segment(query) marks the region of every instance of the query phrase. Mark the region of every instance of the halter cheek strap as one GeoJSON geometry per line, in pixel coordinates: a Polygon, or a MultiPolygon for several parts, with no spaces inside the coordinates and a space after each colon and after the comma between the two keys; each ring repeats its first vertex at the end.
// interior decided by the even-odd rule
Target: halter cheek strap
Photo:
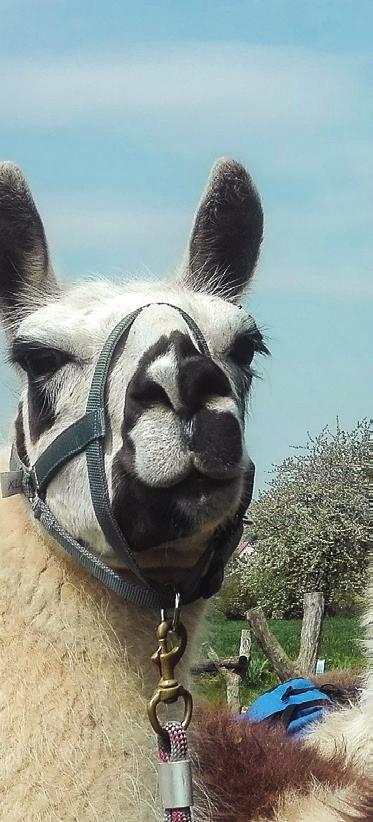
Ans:
{"type": "MultiPolygon", "coordinates": [[[[23,465],[13,445],[9,473],[1,475],[1,485],[3,496],[8,496],[14,493],[24,493],[31,505],[35,516],[59,544],[90,573],[122,598],[140,607],[157,608],[168,608],[174,604],[175,589],[149,581],[144,577],[132,550],[112,513],[104,463],[104,440],[106,432],[105,391],[111,362],[120,341],[126,341],[130,329],[137,316],[148,306],[143,306],[121,320],[108,337],[101,351],[95,369],[89,393],[85,415],[62,432],[45,450],[30,469],[23,465]],[[92,505],[106,540],[136,578],[133,581],[109,567],[86,546],[73,538],[56,519],[45,501],[45,494],[49,483],[62,467],[75,456],[85,450],[92,505]]],[[[185,605],[201,597],[208,598],[219,590],[223,579],[225,564],[239,543],[243,530],[242,519],[252,495],[255,468],[251,462],[247,472],[244,492],[238,512],[225,527],[217,528],[201,557],[177,588],[185,605]]],[[[205,339],[195,322],[181,309],[171,305],[182,315],[202,352],[210,358],[210,353],[205,339]]]]}

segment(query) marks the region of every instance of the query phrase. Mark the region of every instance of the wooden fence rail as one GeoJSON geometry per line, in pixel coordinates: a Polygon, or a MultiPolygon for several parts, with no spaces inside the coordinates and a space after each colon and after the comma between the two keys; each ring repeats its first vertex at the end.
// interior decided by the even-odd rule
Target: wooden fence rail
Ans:
{"type": "Polygon", "coordinates": [[[317,657],[324,611],[324,598],[322,593],[318,592],[304,593],[303,608],[303,616],[299,656],[296,660],[291,660],[269,628],[267,621],[261,608],[257,607],[246,612],[246,618],[249,622],[254,635],[263,652],[270,662],[273,669],[281,681],[300,676],[307,676],[315,673],[317,657]]]}
{"type": "Polygon", "coordinates": [[[317,657],[324,611],[324,598],[321,592],[310,592],[304,594],[304,606],[299,655],[296,660],[291,660],[269,628],[267,621],[261,608],[257,607],[246,612],[246,616],[251,628],[241,630],[239,654],[237,657],[218,658],[217,654],[209,647],[207,654],[207,658],[192,665],[191,670],[192,674],[221,673],[225,679],[227,703],[233,713],[239,713],[241,707],[240,696],[240,687],[246,675],[250,663],[252,634],[262,649],[272,668],[281,681],[300,676],[307,676],[315,674],[317,657]]]}

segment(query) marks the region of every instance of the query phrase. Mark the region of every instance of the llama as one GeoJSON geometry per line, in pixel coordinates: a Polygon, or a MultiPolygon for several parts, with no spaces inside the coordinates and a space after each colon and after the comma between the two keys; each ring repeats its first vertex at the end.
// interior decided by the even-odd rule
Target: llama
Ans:
{"type": "MultiPolygon", "coordinates": [[[[32,466],[54,439],[83,416],[96,363],[109,332],[128,314],[142,308],[112,359],[105,400],[108,428],[104,443],[104,467],[113,517],[127,538],[141,572],[156,585],[176,585],[201,558],[214,535],[234,519],[243,498],[250,463],[244,444],[245,403],[252,381],[252,359],[267,350],[255,322],[238,304],[253,275],[262,239],[263,217],[259,196],[247,172],[235,161],[225,160],[215,164],[196,216],[184,262],[173,282],[114,284],[98,280],[64,288],[59,284],[51,266],[43,225],[21,171],[8,162],[0,166],[0,304],[10,359],[23,383],[12,437],[23,464],[32,466]],[[188,316],[206,339],[211,357],[204,356],[188,316]]],[[[30,513],[30,507],[23,495],[1,500],[0,533],[1,557],[0,782],[1,818],[10,822],[52,820],[154,822],[160,818],[156,789],[154,739],[146,715],[146,703],[157,679],[150,657],[154,650],[157,613],[120,600],[70,559],[30,513]]],[[[206,713],[200,719],[201,735],[193,743],[199,764],[196,822],[224,820],[296,822],[367,819],[367,754],[356,760],[354,753],[368,737],[366,710],[359,707],[365,718],[345,758],[330,748],[327,721],[308,748],[290,743],[279,731],[268,737],[261,728],[239,729],[227,718],[206,713]],[[228,773],[227,755],[235,759],[244,738],[256,752],[257,776],[267,794],[271,778],[275,784],[270,800],[248,802],[235,785],[229,799],[220,795],[214,775],[225,781],[211,754],[228,773]],[[294,761],[301,762],[301,776],[284,766],[294,761]]],[[[125,559],[118,556],[99,525],[92,502],[84,453],[78,453],[53,476],[44,495],[50,511],[68,533],[128,580],[134,576],[125,559]]],[[[180,678],[186,678],[206,605],[200,599],[182,610],[190,642],[180,665],[180,678]]],[[[331,739],[344,738],[344,730],[330,717],[331,739]]],[[[349,727],[350,713],[340,721],[349,727]]]]}

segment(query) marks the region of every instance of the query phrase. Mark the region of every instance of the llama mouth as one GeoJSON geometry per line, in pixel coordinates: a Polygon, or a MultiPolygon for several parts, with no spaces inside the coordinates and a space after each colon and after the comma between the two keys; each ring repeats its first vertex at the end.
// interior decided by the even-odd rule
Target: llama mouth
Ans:
{"type": "Polygon", "coordinates": [[[214,493],[228,489],[237,483],[238,477],[220,478],[212,477],[202,473],[195,468],[190,474],[174,486],[177,492],[189,496],[199,497],[205,493],[214,493]]]}
{"type": "Polygon", "coordinates": [[[186,538],[193,539],[195,534],[201,535],[207,528],[216,527],[233,514],[239,505],[243,486],[243,473],[239,477],[219,479],[208,476],[195,469],[177,483],[168,486],[156,487],[146,484],[124,469],[122,461],[117,460],[114,477],[115,489],[112,505],[113,513],[121,529],[134,552],[142,552],[186,538]]]}

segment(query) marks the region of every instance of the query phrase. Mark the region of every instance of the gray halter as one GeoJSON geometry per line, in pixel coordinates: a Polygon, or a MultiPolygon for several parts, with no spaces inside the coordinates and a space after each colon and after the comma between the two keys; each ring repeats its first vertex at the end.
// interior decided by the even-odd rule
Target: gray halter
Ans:
{"type": "MultiPolygon", "coordinates": [[[[34,515],[64,550],[76,560],[97,579],[121,598],[141,607],[154,608],[168,608],[174,606],[176,590],[180,594],[183,604],[191,603],[201,597],[208,598],[218,591],[222,583],[225,565],[240,541],[243,529],[243,517],[252,495],[255,466],[251,463],[246,475],[245,489],[238,511],[226,526],[218,528],[211,538],[202,556],[181,582],[174,587],[157,584],[145,578],[126,539],[112,513],[104,464],[104,450],[103,443],[106,432],[105,391],[110,365],[120,340],[126,341],[131,325],[146,306],[141,307],[121,320],[109,335],[101,351],[94,372],[84,416],[63,431],[45,450],[30,469],[21,462],[14,444],[10,460],[10,472],[1,475],[1,486],[4,497],[16,493],[23,493],[31,504],[34,515]],[[92,504],[98,521],[106,540],[135,576],[133,581],[109,567],[84,544],[77,541],[62,527],[45,502],[45,493],[50,481],[65,464],[81,451],[85,451],[92,504]]],[[[204,336],[192,318],[181,309],[171,305],[181,314],[191,331],[201,351],[210,358],[210,353],[204,336]]]]}

